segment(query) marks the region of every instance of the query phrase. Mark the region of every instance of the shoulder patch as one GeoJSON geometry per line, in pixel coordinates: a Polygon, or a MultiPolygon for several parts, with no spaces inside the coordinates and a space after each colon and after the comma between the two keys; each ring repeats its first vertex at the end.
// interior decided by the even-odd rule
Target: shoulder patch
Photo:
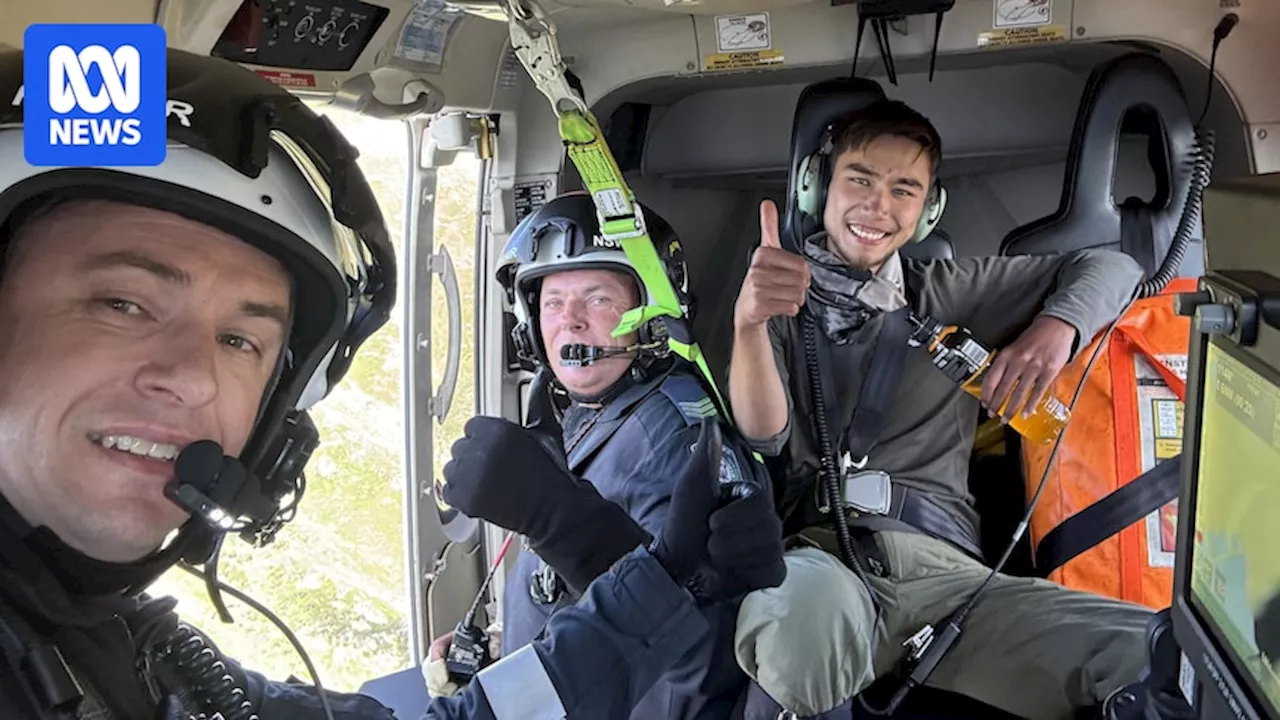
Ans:
{"type": "MultiPolygon", "coordinates": [[[[721,449],[721,456],[719,468],[719,483],[724,487],[735,497],[745,496],[752,486],[752,482],[746,475],[746,471],[743,467],[737,455],[732,448],[724,444],[721,449]]],[[[691,453],[696,452],[697,447],[695,443],[688,448],[691,453]]]]}
{"type": "Polygon", "coordinates": [[[700,424],[703,419],[719,417],[714,401],[707,394],[697,379],[683,374],[676,374],[668,377],[662,384],[660,390],[673,404],[688,426],[700,424]]]}
{"type": "Polygon", "coordinates": [[[722,446],[722,454],[719,472],[719,478],[721,483],[725,485],[735,486],[745,484],[746,480],[743,469],[740,464],[736,454],[729,446],[722,446]]]}

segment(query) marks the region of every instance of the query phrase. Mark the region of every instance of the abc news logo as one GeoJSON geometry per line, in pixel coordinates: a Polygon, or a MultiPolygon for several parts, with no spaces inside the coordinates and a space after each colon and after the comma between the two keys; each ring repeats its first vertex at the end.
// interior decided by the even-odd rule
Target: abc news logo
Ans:
{"type": "MultiPolygon", "coordinates": [[[[78,53],[66,44],[54,48],[49,55],[48,97],[50,109],[56,114],[64,116],[77,111],[91,115],[100,115],[111,108],[121,115],[128,115],[137,111],[141,103],[140,52],[133,45],[122,45],[112,53],[100,45],[90,45],[78,53]],[[101,76],[101,85],[97,93],[90,89],[88,74],[95,67],[101,76]]],[[[50,143],[54,145],[120,145],[135,146],[142,140],[140,119],[131,117],[56,117],[50,120],[50,143]]]]}
{"type": "Polygon", "coordinates": [[[167,44],[163,26],[149,24],[44,24],[28,26],[24,36],[24,74],[23,95],[24,153],[28,163],[40,166],[157,166],[165,160],[167,144],[166,114],[177,115],[181,123],[189,126],[190,104],[167,101],[167,44]]]}

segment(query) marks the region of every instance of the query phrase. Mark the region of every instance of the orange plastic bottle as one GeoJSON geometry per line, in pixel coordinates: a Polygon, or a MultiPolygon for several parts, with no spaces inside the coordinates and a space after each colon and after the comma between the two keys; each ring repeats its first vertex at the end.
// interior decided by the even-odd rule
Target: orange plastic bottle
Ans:
{"type": "MultiPolygon", "coordinates": [[[[996,354],[980,342],[965,328],[954,326],[944,326],[931,318],[917,316],[912,319],[917,328],[910,341],[912,345],[923,346],[933,358],[935,366],[973,397],[980,397],[983,377],[996,354]]],[[[1019,412],[1010,421],[1008,425],[1030,442],[1041,444],[1053,442],[1062,432],[1070,418],[1069,408],[1051,393],[1047,393],[1029,416],[1019,412]]],[[[1002,406],[998,412],[1003,415],[1006,406],[1002,406]]]]}

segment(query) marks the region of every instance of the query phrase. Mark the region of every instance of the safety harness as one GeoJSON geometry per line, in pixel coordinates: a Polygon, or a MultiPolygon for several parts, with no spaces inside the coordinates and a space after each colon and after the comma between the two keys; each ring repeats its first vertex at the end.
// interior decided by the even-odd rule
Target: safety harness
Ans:
{"type": "MultiPolygon", "coordinates": [[[[863,377],[857,403],[850,418],[840,418],[830,340],[806,315],[802,315],[801,325],[804,341],[793,348],[793,367],[810,367],[809,382],[815,425],[824,425],[818,431],[823,476],[835,472],[842,488],[848,472],[864,470],[870,454],[878,442],[890,411],[890,405],[898,389],[911,331],[907,308],[885,314],[863,377]],[[822,442],[836,428],[843,429],[834,441],[822,442]]],[[[889,510],[883,514],[851,511],[850,525],[871,530],[911,531],[929,535],[949,543],[982,563],[983,552],[960,528],[947,512],[916,490],[892,482],[889,510]]],[[[804,503],[787,523],[789,532],[822,523],[830,510],[830,501],[816,477],[814,483],[803,486],[801,500],[813,491],[814,503],[804,503]]],[[[786,504],[795,507],[795,492],[786,504]]]]}

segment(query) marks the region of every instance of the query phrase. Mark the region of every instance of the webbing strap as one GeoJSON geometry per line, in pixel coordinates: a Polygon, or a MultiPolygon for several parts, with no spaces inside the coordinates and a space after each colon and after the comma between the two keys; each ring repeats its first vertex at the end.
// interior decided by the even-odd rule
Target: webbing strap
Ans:
{"type": "Polygon", "coordinates": [[[860,388],[858,400],[850,419],[840,417],[831,349],[831,341],[819,327],[816,333],[816,357],[819,374],[819,388],[810,387],[811,393],[821,393],[825,407],[826,421],[832,433],[839,433],[841,446],[835,447],[837,466],[841,452],[848,452],[854,461],[865,460],[879,439],[890,404],[897,390],[908,346],[907,342],[911,327],[907,321],[908,310],[904,308],[886,315],[874,345],[860,388]]]}
{"type": "Polygon", "coordinates": [[[858,402],[847,430],[845,449],[855,461],[866,458],[880,438],[890,410],[890,405],[897,391],[912,328],[907,319],[909,309],[903,308],[886,315],[860,393],[858,402]]]}
{"type": "Polygon", "coordinates": [[[1181,453],[1160,463],[1141,475],[1063,521],[1043,538],[1035,549],[1035,567],[1037,575],[1044,577],[1074,558],[1157,510],[1178,497],[1181,475],[1181,453]]]}

